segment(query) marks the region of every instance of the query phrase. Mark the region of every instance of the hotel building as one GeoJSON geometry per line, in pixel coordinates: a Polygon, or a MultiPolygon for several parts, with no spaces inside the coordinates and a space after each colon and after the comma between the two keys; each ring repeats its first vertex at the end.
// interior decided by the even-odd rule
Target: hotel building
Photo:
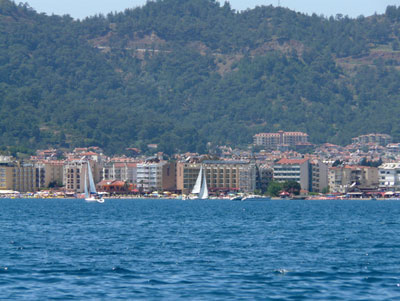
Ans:
{"type": "Polygon", "coordinates": [[[246,161],[207,161],[207,160],[200,163],[195,163],[177,162],[177,190],[185,194],[189,194],[192,190],[194,186],[200,170],[202,165],[204,173],[205,171],[208,188],[211,192],[221,192],[236,191],[253,192],[256,188],[256,166],[246,161]]]}
{"type": "Polygon", "coordinates": [[[254,144],[258,146],[263,146],[268,149],[276,149],[282,145],[287,145],[290,147],[296,146],[297,144],[308,143],[308,134],[301,132],[288,132],[280,131],[277,133],[261,133],[257,134],[253,137],[254,139],[254,144]]]}
{"type": "Polygon", "coordinates": [[[11,190],[21,192],[33,192],[37,190],[36,179],[36,168],[31,164],[9,163],[4,164],[0,164],[0,190],[11,190]]]}

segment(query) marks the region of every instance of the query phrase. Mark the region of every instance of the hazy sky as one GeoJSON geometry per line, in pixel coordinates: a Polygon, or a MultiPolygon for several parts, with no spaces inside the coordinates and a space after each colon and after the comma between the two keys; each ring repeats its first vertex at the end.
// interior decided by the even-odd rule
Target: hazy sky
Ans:
{"type": "MultiPolygon", "coordinates": [[[[282,6],[298,11],[310,14],[314,13],[323,14],[326,16],[335,15],[339,13],[353,17],[361,15],[368,16],[376,13],[383,13],[387,5],[400,5],[400,0],[280,0],[282,6]]],[[[108,12],[121,11],[125,9],[140,6],[146,3],[146,0],[28,0],[22,1],[23,2],[27,1],[29,5],[39,12],[44,12],[48,14],[54,13],[59,15],[68,14],[75,18],[82,18],[99,13],[107,14],[108,12]]],[[[242,10],[249,8],[253,8],[258,5],[267,5],[272,4],[276,6],[279,0],[266,1],[268,0],[229,0],[233,9],[242,10]]],[[[226,1],[220,0],[221,4],[226,1]]],[[[18,3],[21,1],[14,1],[18,3]]]]}

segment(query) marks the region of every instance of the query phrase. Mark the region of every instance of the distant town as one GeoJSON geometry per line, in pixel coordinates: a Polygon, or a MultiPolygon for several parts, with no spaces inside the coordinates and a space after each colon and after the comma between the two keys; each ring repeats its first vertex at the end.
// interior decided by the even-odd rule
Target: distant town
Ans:
{"type": "Polygon", "coordinates": [[[219,146],[208,154],[185,153],[166,158],[163,153],[157,151],[157,145],[149,145],[154,151],[154,156],[144,156],[139,148],[126,149],[129,155],[109,157],[98,147],[75,148],[71,153],[55,149],[39,150],[27,160],[18,160],[10,156],[0,156],[0,196],[65,197],[80,197],[84,190],[84,177],[90,164],[97,190],[114,197],[140,196],[161,197],[176,197],[189,194],[194,186],[201,166],[205,173],[210,196],[223,197],[239,194],[254,194],[284,197],[294,194],[304,196],[343,196],[355,198],[385,198],[400,197],[400,143],[393,143],[391,136],[384,134],[369,134],[353,138],[351,144],[344,147],[327,143],[317,146],[310,143],[306,133],[280,131],[276,133],[259,133],[254,136],[253,145],[246,150],[234,149],[228,146],[219,146]],[[279,186],[277,191],[272,192],[271,185],[290,183],[298,183],[298,191],[285,191],[285,185],[279,186]]]}

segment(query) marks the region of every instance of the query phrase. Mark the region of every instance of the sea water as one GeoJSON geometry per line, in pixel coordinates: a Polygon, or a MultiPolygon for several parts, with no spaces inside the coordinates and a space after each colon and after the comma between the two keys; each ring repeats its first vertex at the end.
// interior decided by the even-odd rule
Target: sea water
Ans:
{"type": "Polygon", "coordinates": [[[235,202],[224,200],[190,201],[166,200],[107,200],[104,204],[86,203],[82,200],[21,200],[0,199],[0,300],[44,300],[48,299],[95,300],[132,299],[155,300],[262,300],[400,300],[400,201],[293,201],[235,202]]]}

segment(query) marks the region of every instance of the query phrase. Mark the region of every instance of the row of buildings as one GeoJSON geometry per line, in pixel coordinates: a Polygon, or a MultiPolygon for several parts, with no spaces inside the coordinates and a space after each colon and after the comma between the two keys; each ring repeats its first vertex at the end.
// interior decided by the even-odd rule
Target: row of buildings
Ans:
{"type": "MultiPolygon", "coordinates": [[[[309,138],[308,134],[301,132],[289,132],[279,131],[275,133],[259,133],[253,136],[253,142],[254,145],[263,147],[269,150],[281,149],[294,148],[301,146],[307,146],[311,145],[308,140],[309,138]]],[[[392,143],[392,136],[385,134],[367,134],[352,138],[352,143],[356,145],[362,145],[375,144],[379,146],[386,146],[392,143]]]]}
{"type": "Polygon", "coordinates": [[[204,169],[209,189],[213,193],[233,191],[252,192],[256,190],[266,191],[270,181],[297,181],[304,192],[320,192],[327,191],[341,193],[356,190],[370,191],[375,190],[383,190],[400,191],[400,144],[392,143],[391,136],[380,134],[372,134],[360,136],[353,139],[353,144],[345,147],[329,144],[319,146],[310,154],[304,155],[284,149],[279,149],[279,145],[304,145],[308,143],[308,135],[300,132],[281,132],[275,133],[263,133],[255,136],[255,142],[266,148],[256,153],[243,150],[234,150],[229,147],[219,147],[218,160],[211,160],[210,156],[194,154],[175,155],[171,161],[163,160],[161,153],[149,158],[141,157],[139,149],[129,149],[133,157],[106,157],[98,147],[76,149],[70,153],[64,153],[58,150],[50,150],[40,151],[27,162],[15,162],[11,157],[0,156],[0,191],[9,191],[30,192],[53,187],[60,187],[70,194],[83,193],[87,164],[89,163],[99,190],[122,193],[132,192],[141,193],[156,191],[167,191],[186,194],[190,192],[195,182],[201,166],[204,169]],[[374,166],[362,166],[362,160],[380,163],[374,166]]]}
{"type": "MultiPolygon", "coordinates": [[[[0,163],[0,190],[27,192],[31,192],[50,187],[63,187],[67,193],[83,193],[85,177],[87,170],[87,164],[90,164],[94,179],[99,189],[107,191],[132,192],[168,191],[188,194],[193,187],[201,166],[205,169],[209,190],[217,192],[237,191],[252,192],[256,189],[258,179],[256,165],[246,161],[218,161],[186,162],[166,161],[152,158],[142,161],[130,160],[130,162],[119,162],[95,160],[91,154],[87,153],[81,158],[62,161],[45,161],[28,164],[10,161],[0,163]]],[[[268,183],[272,178],[271,173],[263,172],[267,179],[263,182],[268,183]]]]}
{"type": "Polygon", "coordinates": [[[0,190],[10,190],[22,192],[30,192],[49,187],[63,187],[67,193],[82,193],[84,189],[84,183],[87,170],[87,164],[90,164],[94,179],[100,190],[115,192],[125,192],[132,191],[139,192],[168,191],[189,194],[194,185],[201,166],[204,170],[210,192],[217,193],[233,191],[252,192],[256,190],[266,191],[269,183],[273,180],[282,182],[289,181],[296,181],[300,183],[303,190],[308,191],[320,192],[328,186],[328,166],[320,161],[305,158],[299,159],[281,159],[272,166],[261,165],[252,160],[205,160],[201,158],[187,158],[175,161],[165,161],[155,157],[142,160],[127,158],[115,158],[111,160],[98,153],[85,150],[68,156],[66,160],[49,160],[44,158],[28,163],[13,162],[11,159],[0,163],[0,190]]]}
{"type": "Polygon", "coordinates": [[[153,159],[142,162],[105,162],[97,161],[89,156],[82,159],[59,161],[45,161],[28,164],[10,161],[0,163],[0,190],[10,190],[22,192],[29,192],[50,187],[64,187],[67,193],[82,193],[84,188],[84,182],[88,161],[91,166],[95,181],[100,189],[105,190],[127,192],[128,190],[137,192],[168,191],[187,194],[193,187],[201,166],[203,166],[210,191],[215,193],[233,191],[252,192],[256,190],[266,190],[270,181],[284,182],[289,181],[299,182],[302,190],[306,192],[320,192],[328,190],[335,193],[344,193],[354,189],[363,190],[400,190],[400,163],[384,163],[378,167],[353,165],[331,166],[318,160],[306,158],[284,158],[275,162],[271,167],[259,165],[252,161],[214,160],[173,162],[153,159]]]}

